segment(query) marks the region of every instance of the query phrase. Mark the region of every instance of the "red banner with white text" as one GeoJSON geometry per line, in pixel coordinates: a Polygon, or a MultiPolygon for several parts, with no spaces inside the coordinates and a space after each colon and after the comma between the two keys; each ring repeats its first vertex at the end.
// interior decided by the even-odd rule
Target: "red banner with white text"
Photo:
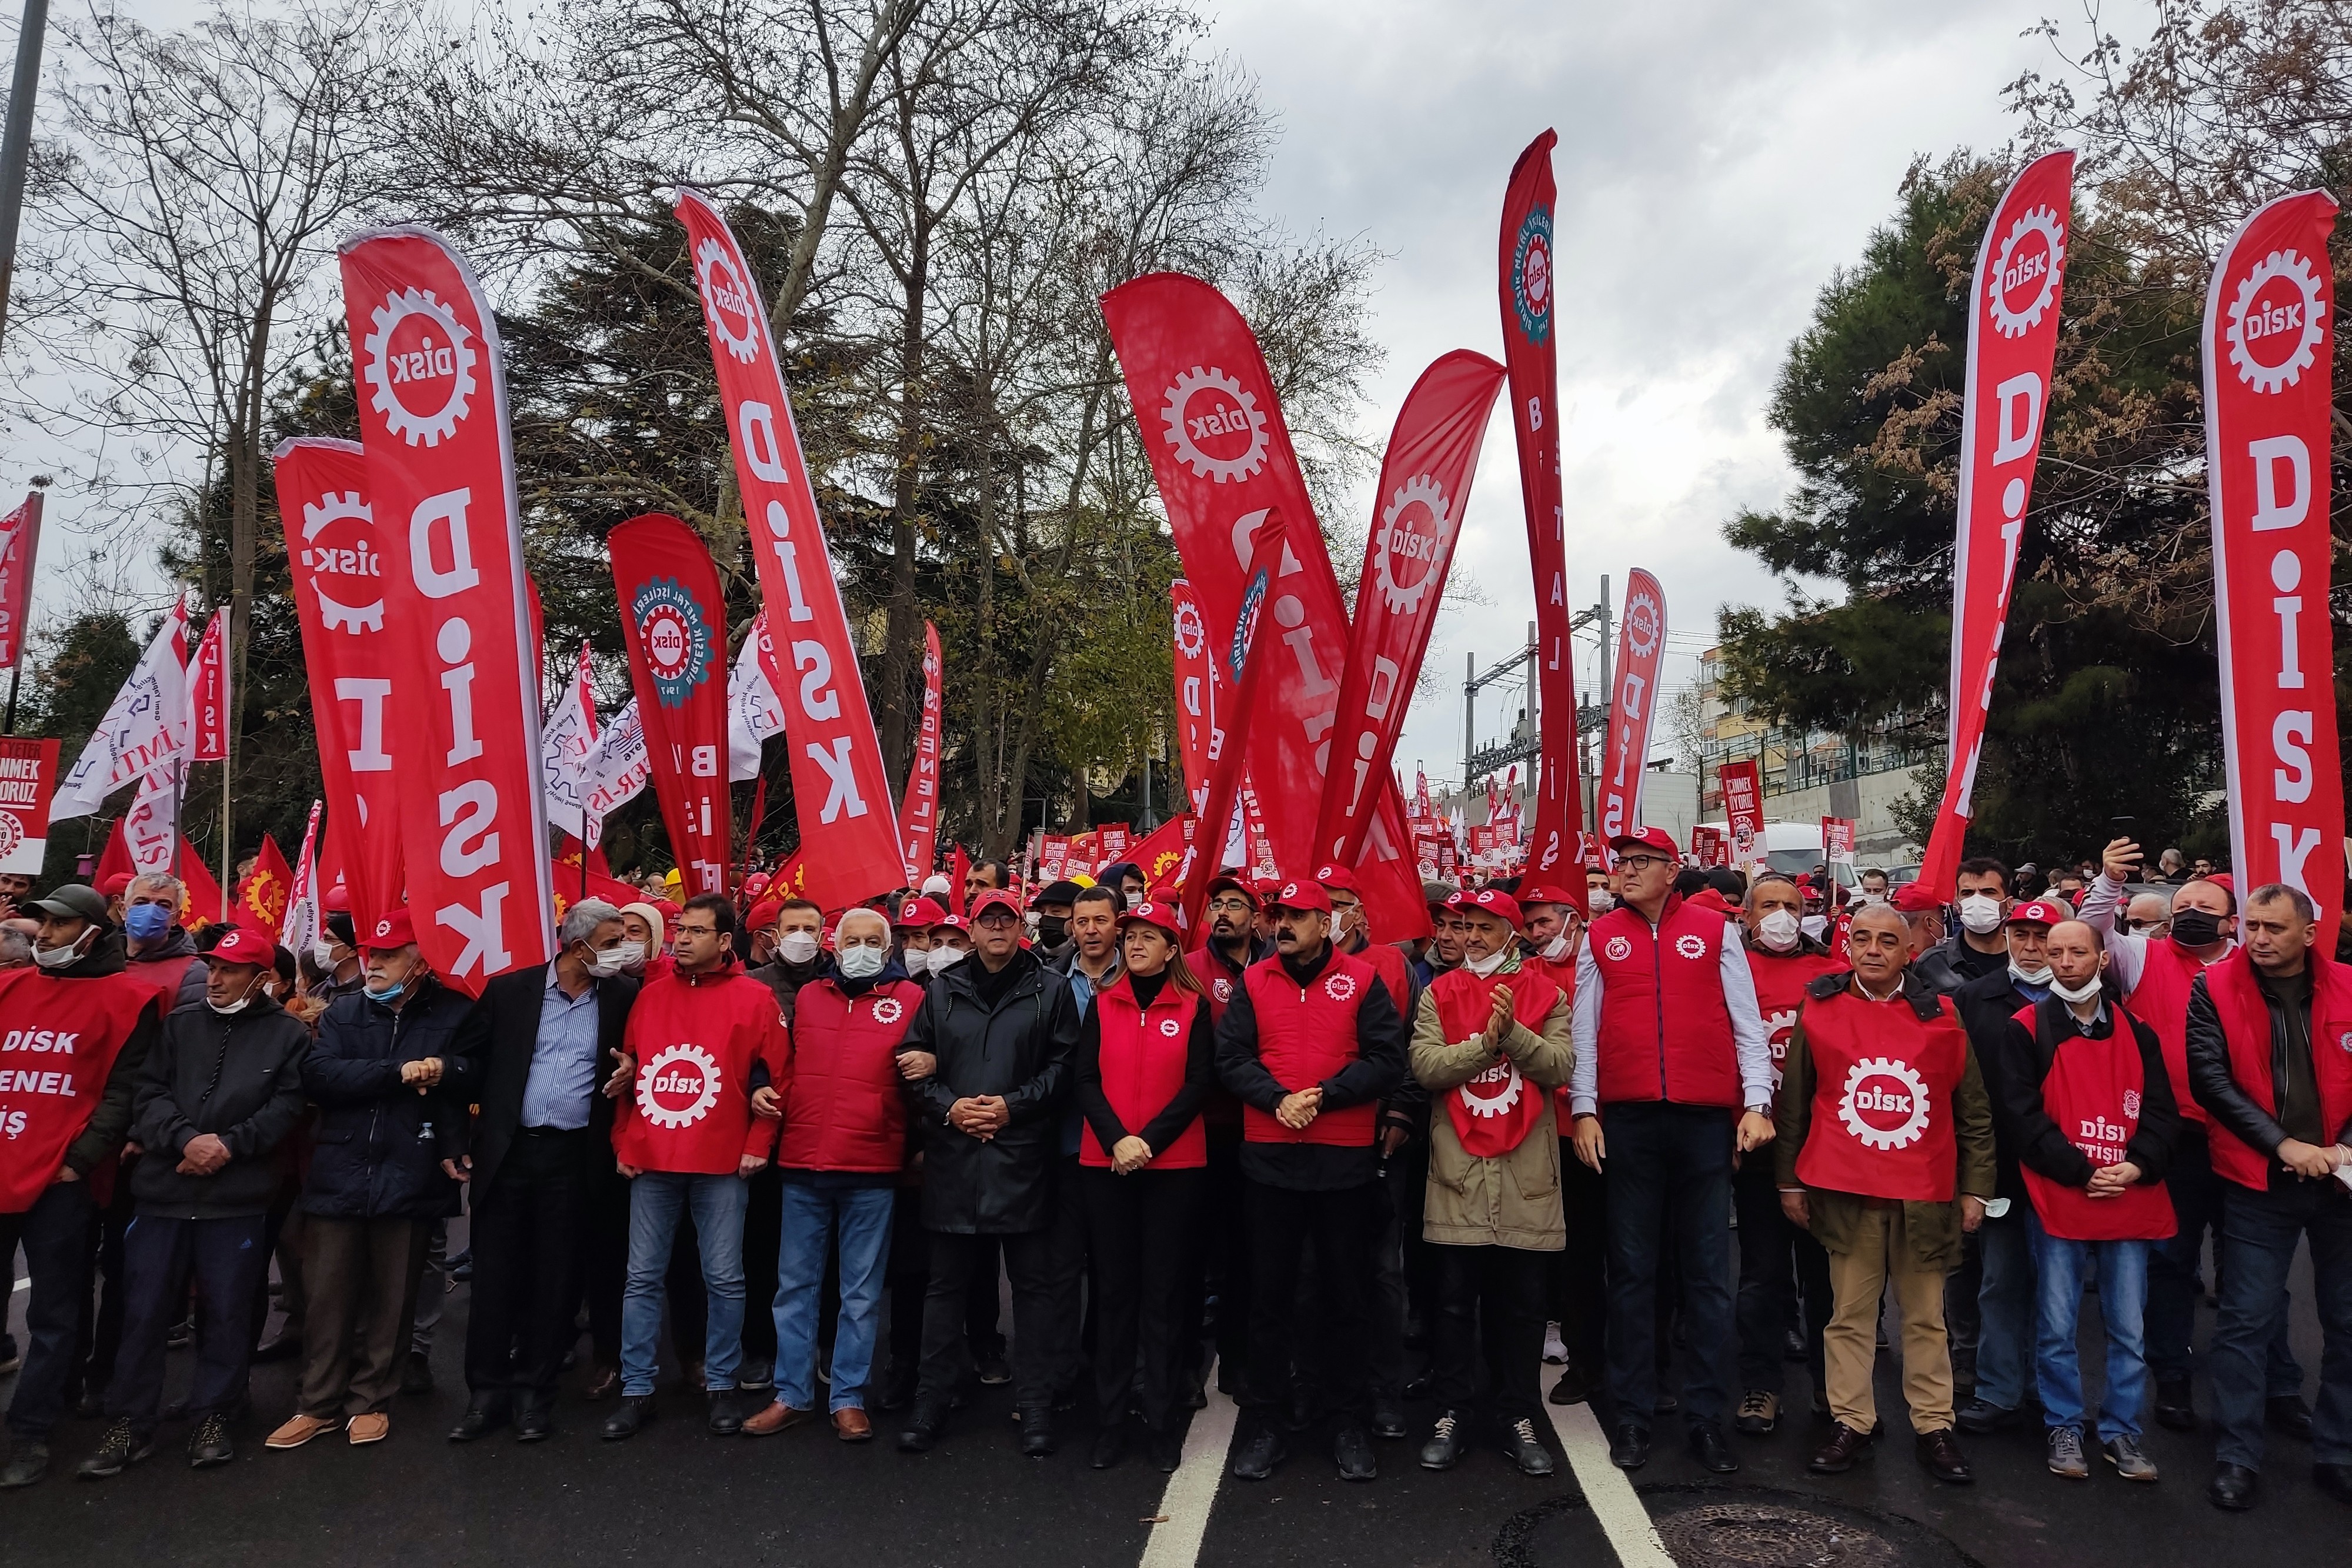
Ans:
{"type": "Polygon", "coordinates": [[[1441,356],[1419,377],[1402,407],[1384,455],[1361,576],[1351,643],[1339,697],[1317,837],[1318,854],[1353,864],[1377,804],[1394,793],[1391,762],[1432,635],[1492,407],[1504,384],[1504,368],[1481,354],[1459,349],[1441,356]]]}
{"type": "MultiPolygon", "coordinates": [[[[1349,632],[1348,616],[1262,354],[1240,312],[1212,287],[1193,278],[1165,272],[1135,279],[1103,296],[1103,310],[1186,574],[1204,612],[1211,647],[1233,636],[1255,534],[1271,512],[1293,520],[1270,607],[1274,619],[1263,708],[1248,733],[1248,769],[1277,861],[1303,868],[1318,862],[1313,847],[1349,632]]],[[[1382,774],[1381,800],[1357,866],[1375,939],[1401,942],[1430,930],[1395,782],[1382,774]]]]}
{"type": "MultiPolygon", "coordinates": [[[[1292,558],[1286,519],[1278,510],[1271,512],[1255,528],[1241,603],[1230,635],[1211,651],[1227,676],[1234,696],[1230,718],[1236,736],[1248,734],[1265,715],[1268,684],[1264,675],[1274,661],[1268,601],[1279,593],[1278,582],[1283,563],[1292,558]]],[[[1209,881],[1219,868],[1217,838],[1211,835],[1195,840],[1184,864],[1181,924],[1186,932],[1205,942],[1207,928],[1202,920],[1209,881]]],[[[1236,744],[1221,758],[1211,778],[1200,820],[1213,824],[1228,819],[1243,792],[1244,748],[1236,744]]],[[[1263,862],[1272,854],[1270,844],[1255,859],[1251,874],[1265,877],[1275,875],[1263,862]]]]}
{"type": "Polygon", "coordinates": [[[284,442],[273,453],[275,479],[310,693],[326,805],[327,860],[341,868],[356,927],[364,930],[402,900],[404,872],[400,810],[394,785],[392,732],[387,715],[400,642],[385,628],[385,548],[373,519],[366,459],[358,443],[307,437],[284,442]]]}
{"type": "Polygon", "coordinates": [[[1189,582],[1180,578],[1171,583],[1173,673],[1179,723],[1180,752],[1188,799],[1196,812],[1204,800],[1219,749],[1214,699],[1217,685],[1209,654],[1205,616],[1189,582]]]}
{"type": "Polygon", "coordinates": [[[855,903],[902,886],[905,857],[877,734],[761,297],[736,239],[717,207],[697,192],[681,189],[674,210],[688,232],[772,645],[780,658],[768,675],[786,710],[785,727],[810,898],[829,910],[855,903]]]}
{"type": "Polygon", "coordinates": [[[1996,207],[1981,242],[1971,288],[1956,534],[1949,687],[1948,779],[1918,875],[1921,886],[1948,900],[1955,890],[1996,669],[2046,411],[2059,330],[2066,239],[2071,226],[2072,153],[2059,152],[2039,157],[2020,172],[1996,207]]]}
{"type": "Polygon", "coordinates": [[[187,686],[193,725],[193,761],[223,762],[228,757],[229,672],[226,632],[228,613],[225,606],[213,615],[188,667],[187,686]]]}
{"type": "Polygon", "coordinates": [[[1718,766],[1718,778],[1725,808],[1731,858],[1728,863],[1744,873],[1751,869],[1762,857],[1764,820],[1759,762],[1752,758],[1736,762],[1726,762],[1718,766]]]}
{"type": "Polygon", "coordinates": [[[2211,275],[2203,329],[2205,409],[2227,802],[2238,893],[2274,881],[2302,889],[2318,907],[2323,942],[2333,941],[2344,887],[2337,850],[2346,831],[2329,603],[2331,574],[2330,484],[2335,281],[2327,247],[2338,207],[2325,191],[2284,195],[2254,211],[2226,247],[2211,275]]]}
{"type": "Polygon", "coordinates": [[[1565,583],[1564,517],[1559,448],[1552,223],[1556,195],[1550,160],[1556,134],[1548,129],[1521,153],[1507,184],[1500,230],[1499,275],[1504,344],[1535,594],[1540,752],[1527,868],[1528,875],[1563,884],[1580,911],[1584,904],[1583,879],[1561,875],[1573,863],[1581,819],[1570,611],[1565,583]]]}
{"type": "Polygon", "coordinates": [[[33,489],[19,507],[0,519],[0,670],[15,670],[22,656],[26,621],[29,610],[43,507],[42,492],[33,489]]]}
{"type": "Polygon", "coordinates": [[[523,557],[500,345],[493,315],[467,263],[436,233],[415,226],[364,232],[344,242],[340,258],[372,505],[382,512],[383,620],[394,652],[392,708],[399,716],[405,784],[399,792],[408,897],[422,952],[439,978],[473,995],[490,976],[550,962],[553,951],[551,869],[541,773],[541,673],[523,557]]]}
{"type": "Polygon", "coordinates": [[[1607,743],[1596,788],[1595,815],[1598,830],[1608,842],[1642,826],[1641,805],[1666,632],[1666,609],[1662,586],[1651,573],[1636,568],[1628,576],[1607,726],[1607,743]]]}
{"type": "Polygon", "coordinates": [[[937,852],[940,751],[943,690],[943,666],[940,642],[936,625],[927,620],[923,669],[925,687],[921,721],[907,787],[900,803],[899,836],[904,845],[907,873],[911,884],[918,885],[933,871],[937,852]]]}
{"type": "Polygon", "coordinates": [[[691,527],[669,513],[646,513],[615,526],[607,537],[630,671],[656,796],[675,862],[688,894],[725,893],[732,828],[728,773],[727,635],[723,590],[707,544],[691,527]]]}

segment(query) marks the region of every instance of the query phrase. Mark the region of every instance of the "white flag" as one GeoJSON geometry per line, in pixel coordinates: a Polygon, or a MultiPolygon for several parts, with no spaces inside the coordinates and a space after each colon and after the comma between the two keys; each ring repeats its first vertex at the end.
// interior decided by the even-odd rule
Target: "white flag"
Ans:
{"type": "Polygon", "coordinates": [[[322,928],[315,853],[323,803],[315,800],[310,811],[304,839],[293,870],[293,882],[288,905],[278,937],[278,942],[298,955],[312,947],[322,928]]]}
{"type": "Polygon", "coordinates": [[[589,647],[583,640],[573,677],[541,728],[542,764],[550,824],[584,841],[588,771],[596,754],[599,732],[591,679],[592,669],[589,647]]]}
{"type": "Polygon", "coordinates": [[[132,781],[167,773],[173,824],[177,816],[177,763],[189,747],[191,723],[185,667],[188,616],[184,599],[175,604],[58,791],[49,810],[52,822],[90,815],[100,808],[109,795],[132,781]]]}
{"type": "Polygon", "coordinates": [[[636,702],[633,698],[600,734],[597,746],[587,766],[583,783],[583,831],[577,836],[591,849],[600,844],[604,818],[640,793],[650,780],[650,760],[636,702]]]}
{"type": "Polygon", "coordinates": [[[124,840],[138,876],[171,874],[180,837],[178,826],[182,763],[175,757],[164,766],[143,775],[132,805],[123,820],[124,840]]]}
{"type": "Polygon", "coordinates": [[[729,693],[730,783],[748,782],[759,776],[763,740],[783,731],[784,711],[759,656],[765,637],[764,610],[755,619],[730,671],[729,693]]]}

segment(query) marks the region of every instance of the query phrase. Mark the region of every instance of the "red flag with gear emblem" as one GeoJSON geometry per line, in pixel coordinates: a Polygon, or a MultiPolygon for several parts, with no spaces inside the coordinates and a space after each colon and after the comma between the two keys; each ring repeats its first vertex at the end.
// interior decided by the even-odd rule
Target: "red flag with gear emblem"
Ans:
{"type": "Polygon", "coordinates": [[[728,745],[727,638],[723,590],[709,549],[694,529],[669,513],[646,513],[614,527],[607,537],[625,645],[654,784],[673,857],[689,895],[725,892],[731,837],[731,804],[727,775],[728,745]]]}
{"type": "Polygon", "coordinates": [[[238,883],[236,900],[239,922],[275,939],[284,921],[293,894],[294,874],[272,836],[265,834],[251,871],[238,883]]]}
{"type": "Polygon", "coordinates": [[[1604,842],[1638,828],[1666,627],[1666,611],[1663,589],[1654,574],[1638,568],[1629,574],[1608,721],[1607,746],[1596,790],[1595,818],[1604,842]]]}

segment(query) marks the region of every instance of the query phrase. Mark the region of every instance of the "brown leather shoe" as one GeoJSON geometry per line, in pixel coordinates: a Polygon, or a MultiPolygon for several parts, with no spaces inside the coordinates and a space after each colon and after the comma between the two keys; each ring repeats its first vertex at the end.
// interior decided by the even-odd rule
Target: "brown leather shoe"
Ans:
{"type": "Polygon", "coordinates": [[[297,1414],[270,1434],[264,1443],[268,1449],[285,1450],[301,1447],[323,1433],[334,1430],[341,1424],[338,1419],[297,1414]]]}
{"type": "Polygon", "coordinates": [[[848,1407],[833,1413],[832,1423],[837,1437],[843,1442],[860,1443],[871,1440],[874,1432],[870,1422],[863,1409],[848,1407]]]}
{"type": "Polygon", "coordinates": [[[774,1434],[809,1419],[812,1412],[792,1408],[780,1401],[772,1403],[742,1423],[740,1432],[744,1436],[761,1436],[774,1434]]]}
{"type": "Polygon", "coordinates": [[[1916,1450],[1919,1463],[1934,1479],[1951,1484],[1964,1485],[1973,1482],[1973,1473],[1958,1447],[1951,1430],[1946,1429],[1916,1435],[1916,1450]]]}
{"type": "Polygon", "coordinates": [[[1874,1437],[1839,1423],[1835,1426],[1832,1438],[1815,1452],[1808,1462],[1808,1469],[1813,1474],[1841,1474],[1850,1470],[1857,1460],[1870,1457],[1874,1447],[1874,1437]]]}
{"type": "Polygon", "coordinates": [[[354,1447],[383,1441],[388,1436],[390,1426],[388,1415],[382,1413],[371,1412],[352,1416],[348,1423],[349,1442],[354,1447]]]}

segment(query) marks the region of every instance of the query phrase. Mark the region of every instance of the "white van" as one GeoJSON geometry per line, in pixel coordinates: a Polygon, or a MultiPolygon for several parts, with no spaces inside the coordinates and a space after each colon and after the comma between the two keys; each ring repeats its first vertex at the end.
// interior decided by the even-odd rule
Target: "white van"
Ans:
{"type": "MultiPolygon", "coordinates": [[[[1773,869],[1793,876],[1810,874],[1823,863],[1823,845],[1819,823],[1767,823],[1764,827],[1762,847],[1765,858],[1773,869]]],[[[1849,887],[1854,885],[1859,866],[1853,868],[1841,865],[1832,868],[1838,881],[1849,887]]],[[[1699,825],[1721,834],[1727,845],[1730,840],[1728,823],[1720,820],[1699,825]]]]}

